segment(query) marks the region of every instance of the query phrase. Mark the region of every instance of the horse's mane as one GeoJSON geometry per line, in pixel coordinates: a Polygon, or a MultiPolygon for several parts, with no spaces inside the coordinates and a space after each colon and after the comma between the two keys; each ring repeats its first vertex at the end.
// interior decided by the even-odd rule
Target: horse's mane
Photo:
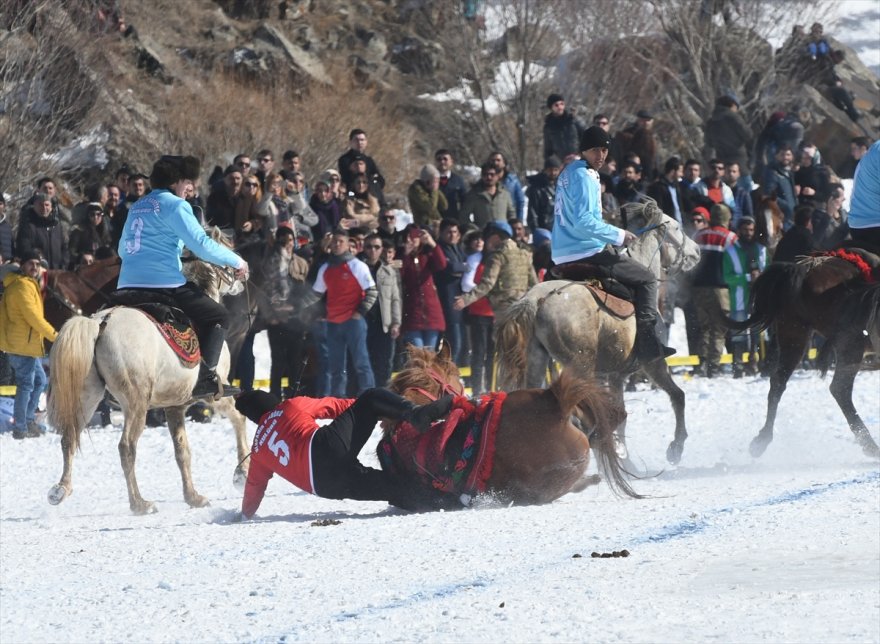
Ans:
{"type": "MultiPolygon", "coordinates": [[[[459,374],[458,368],[445,352],[435,353],[431,348],[421,348],[410,345],[407,349],[408,359],[405,365],[389,382],[388,388],[403,396],[409,390],[417,391],[420,389],[438,395],[442,385],[433,376],[433,373],[442,378],[449,384],[458,384],[459,374]]],[[[387,432],[391,428],[386,428],[387,432]]]]}
{"type": "Polygon", "coordinates": [[[645,228],[661,224],[666,216],[653,198],[645,197],[640,201],[629,203],[622,206],[623,216],[627,229],[631,231],[635,229],[645,228]]]}
{"type": "MultiPolygon", "coordinates": [[[[183,272],[186,277],[195,284],[213,299],[219,299],[219,288],[217,284],[216,277],[218,268],[207,262],[199,260],[193,257],[190,261],[185,261],[183,267],[183,272]]],[[[216,226],[206,228],[206,232],[211,239],[228,248],[232,247],[231,239],[216,226]]]]}

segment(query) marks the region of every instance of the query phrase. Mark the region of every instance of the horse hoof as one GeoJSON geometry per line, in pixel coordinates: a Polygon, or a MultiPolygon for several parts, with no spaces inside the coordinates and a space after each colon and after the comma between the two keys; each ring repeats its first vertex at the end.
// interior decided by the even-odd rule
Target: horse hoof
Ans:
{"type": "Polygon", "coordinates": [[[59,484],[52,487],[47,495],[48,501],[51,505],[58,505],[69,495],[69,491],[63,486],[59,484]]]}
{"type": "Polygon", "coordinates": [[[671,442],[668,446],[666,456],[669,463],[673,465],[678,465],[681,459],[683,451],[683,445],[679,444],[675,442],[671,442]]]}
{"type": "Polygon", "coordinates": [[[870,458],[876,459],[880,459],[880,448],[877,444],[872,442],[871,444],[866,444],[862,446],[863,453],[870,458]]]}
{"type": "Polygon", "coordinates": [[[749,450],[752,457],[757,458],[761,457],[765,451],[769,443],[770,442],[765,439],[760,436],[757,436],[751,441],[749,450]]]}
{"type": "Polygon", "coordinates": [[[210,502],[208,498],[201,495],[197,495],[192,498],[187,500],[188,505],[193,508],[200,508],[209,506],[210,502]]]}
{"type": "Polygon", "coordinates": [[[237,467],[234,472],[233,483],[235,488],[240,491],[244,490],[246,484],[247,478],[247,472],[242,469],[241,467],[237,467]]]}
{"type": "Polygon", "coordinates": [[[147,501],[140,501],[142,502],[132,505],[132,513],[138,516],[142,516],[156,513],[158,510],[155,503],[147,501]]]}

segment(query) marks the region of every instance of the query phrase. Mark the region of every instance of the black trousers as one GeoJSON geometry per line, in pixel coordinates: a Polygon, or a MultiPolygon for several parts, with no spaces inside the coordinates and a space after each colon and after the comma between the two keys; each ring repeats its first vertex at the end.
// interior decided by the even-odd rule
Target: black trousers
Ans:
{"type": "Polygon", "coordinates": [[[323,427],[314,435],[311,448],[315,493],[324,498],[390,501],[394,494],[394,482],[391,476],[383,471],[363,466],[357,459],[358,454],[369,439],[379,419],[372,401],[374,389],[365,391],[355,403],[328,425],[323,427]]]}
{"type": "Polygon", "coordinates": [[[863,247],[874,252],[880,252],[880,226],[876,226],[865,228],[850,228],[850,234],[856,246],[863,247]]]}
{"type": "Polygon", "coordinates": [[[384,501],[408,510],[454,509],[462,507],[457,498],[383,471],[364,466],[356,458],[370,437],[379,418],[380,408],[388,414],[388,406],[380,401],[388,392],[374,387],[364,392],[353,405],[331,423],[317,431],[312,439],[311,451],[315,494],[324,498],[384,501]]]}
{"type": "Polygon", "coordinates": [[[155,289],[171,297],[179,308],[190,318],[200,336],[204,331],[218,325],[224,329],[228,329],[228,310],[219,303],[214,301],[192,282],[188,282],[183,285],[175,288],[161,289],[155,289]]]}
{"type": "Polygon", "coordinates": [[[658,286],[656,277],[650,270],[626,253],[622,253],[615,247],[606,247],[606,249],[590,257],[578,260],[571,263],[586,263],[602,267],[608,276],[616,280],[634,291],[636,315],[637,321],[655,323],[659,316],[657,308],[658,286]]]}

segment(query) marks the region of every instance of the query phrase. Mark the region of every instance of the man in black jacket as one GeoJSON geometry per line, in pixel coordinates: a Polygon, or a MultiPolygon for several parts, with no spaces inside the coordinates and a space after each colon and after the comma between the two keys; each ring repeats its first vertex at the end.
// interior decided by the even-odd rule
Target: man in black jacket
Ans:
{"type": "Polygon", "coordinates": [[[353,129],[349,135],[349,150],[338,158],[338,167],[343,184],[350,188],[352,184],[353,175],[350,166],[354,158],[361,155],[366,164],[366,174],[371,185],[376,184],[380,190],[384,190],[385,180],[374,160],[366,154],[367,142],[367,134],[361,129],[353,129]]]}
{"type": "Polygon", "coordinates": [[[526,193],[528,200],[527,225],[533,231],[540,227],[548,230],[552,229],[553,224],[556,183],[561,167],[561,162],[557,156],[551,155],[545,159],[544,168],[541,173],[533,175],[527,177],[528,186],[526,193]]]}
{"type": "Polygon", "coordinates": [[[458,220],[460,209],[469,188],[464,178],[453,172],[454,160],[451,152],[447,149],[440,149],[435,152],[435,163],[440,175],[440,181],[439,188],[446,198],[447,202],[447,209],[441,212],[441,217],[458,220]]]}
{"type": "Polygon", "coordinates": [[[685,214],[691,211],[691,200],[688,194],[690,190],[683,190],[681,185],[684,169],[684,165],[679,157],[673,156],[667,160],[664,166],[664,174],[651,184],[647,190],[647,196],[655,200],[662,211],[683,225],[685,214]]]}
{"type": "Polygon", "coordinates": [[[68,248],[68,240],[58,217],[53,210],[53,203],[51,197],[45,193],[37,193],[32,200],[32,204],[26,215],[19,224],[15,244],[17,255],[22,256],[38,249],[46,261],[49,269],[56,269],[67,270],[69,261],[68,248]]]}
{"type": "Polygon", "coordinates": [[[566,108],[564,97],[559,94],[550,94],[547,100],[547,106],[550,111],[546,116],[543,128],[544,154],[545,159],[553,155],[564,161],[569,155],[579,155],[579,142],[581,135],[586,129],[585,124],[566,108]]]}

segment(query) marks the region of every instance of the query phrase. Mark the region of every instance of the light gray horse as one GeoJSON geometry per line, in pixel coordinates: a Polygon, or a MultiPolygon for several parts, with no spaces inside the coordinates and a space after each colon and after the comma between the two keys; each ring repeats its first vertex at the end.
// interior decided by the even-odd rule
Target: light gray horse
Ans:
{"type": "MultiPolygon", "coordinates": [[[[599,306],[591,293],[579,283],[561,280],[538,283],[496,319],[496,344],[499,386],[505,390],[540,387],[544,383],[550,363],[554,361],[581,378],[604,377],[622,406],[625,378],[640,367],[670,397],[676,417],[675,437],[667,451],[667,459],[674,464],[680,460],[686,436],[684,393],[674,382],[663,359],[640,365],[633,358],[636,329],[635,317],[620,319],[599,306]]],[[[662,280],[696,266],[700,256],[699,248],[674,219],[664,214],[653,201],[625,206],[628,228],[639,234],[639,238],[629,246],[630,253],[662,280]]],[[[625,424],[618,429],[619,440],[624,440],[625,424]]]]}
{"type": "MultiPolygon", "coordinates": [[[[136,514],[155,513],[155,505],[141,497],[135,475],[136,445],[144,428],[147,410],[151,408],[165,408],[168,427],[173,440],[176,460],[181,473],[184,497],[189,506],[200,507],[208,505],[208,499],[196,492],[192,483],[190,450],[184,424],[184,414],[200,369],[184,367],[152,321],[141,310],[125,307],[115,307],[97,313],[90,317],[76,316],[64,324],[51,351],[50,392],[48,403],[49,423],[62,434],[63,470],[61,481],[50,490],[47,500],[55,506],[72,493],[72,466],[74,454],[79,445],[81,432],[107,390],[119,403],[125,417],[119,446],[120,457],[127,485],[131,510],[136,514]]],[[[184,274],[218,302],[222,295],[239,293],[243,287],[221,268],[196,260],[184,264],[184,274]]],[[[242,486],[247,474],[241,463],[249,452],[244,417],[236,411],[231,398],[222,398],[214,407],[232,422],[236,435],[239,463],[235,477],[236,484],[242,486]]],[[[225,345],[217,369],[218,375],[225,380],[230,368],[229,352],[225,345]]],[[[222,242],[218,228],[211,236],[222,242]]]]}

